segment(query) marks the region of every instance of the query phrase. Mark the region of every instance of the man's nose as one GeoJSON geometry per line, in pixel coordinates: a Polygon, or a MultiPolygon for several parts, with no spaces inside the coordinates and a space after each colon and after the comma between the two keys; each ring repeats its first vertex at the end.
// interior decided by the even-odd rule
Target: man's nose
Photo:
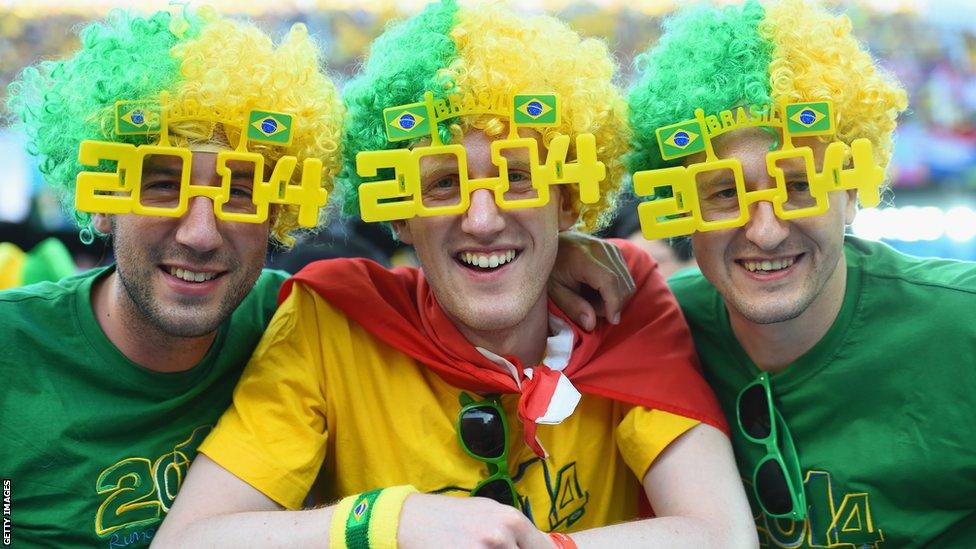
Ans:
{"type": "Polygon", "coordinates": [[[745,227],[745,235],[747,239],[761,249],[769,251],[779,246],[789,235],[789,222],[778,218],[772,204],[764,199],[750,206],[750,218],[745,227]]]}
{"type": "Polygon", "coordinates": [[[487,189],[476,189],[471,194],[470,205],[467,211],[463,214],[462,225],[462,230],[470,234],[478,236],[488,236],[499,232],[505,228],[505,219],[503,213],[495,201],[494,193],[487,189]]]}
{"type": "Polygon", "coordinates": [[[200,196],[190,198],[187,212],[179,219],[179,227],[175,237],[177,242],[199,252],[207,252],[217,249],[222,243],[222,238],[214,212],[214,206],[211,199],[200,196]]]}

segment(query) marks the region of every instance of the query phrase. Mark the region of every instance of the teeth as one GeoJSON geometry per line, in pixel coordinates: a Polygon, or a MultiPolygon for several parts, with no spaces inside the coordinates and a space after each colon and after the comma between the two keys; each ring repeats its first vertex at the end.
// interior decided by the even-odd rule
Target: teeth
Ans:
{"type": "Polygon", "coordinates": [[[777,259],[757,261],[751,261],[747,260],[743,262],[744,267],[751,272],[762,271],[775,271],[787,268],[794,264],[794,258],[787,258],[785,259],[777,259]]]}
{"type": "Polygon", "coordinates": [[[515,257],[517,253],[513,250],[509,250],[504,252],[496,252],[489,254],[483,254],[467,252],[463,252],[458,255],[459,260],[467,264],[485,269],[493,269],[512,261],[515,257]]]}
{"type": "Polygon", "coordinates": [[[208,272],[194,272],[180,268],[169,267],[169,272],[171,275],[189,282],[202,282],[210,280],[216,277],[218,273],[208,272]]]}

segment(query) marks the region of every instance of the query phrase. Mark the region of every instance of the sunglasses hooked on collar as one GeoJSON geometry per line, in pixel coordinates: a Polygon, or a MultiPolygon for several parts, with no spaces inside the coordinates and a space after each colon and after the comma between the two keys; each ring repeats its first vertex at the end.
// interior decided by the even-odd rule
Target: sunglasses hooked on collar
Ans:
{"type": "Polygon", "coordinates": [[[754,493],[762,509],[767,515],[778,518],[787,518],[797,521],[805,520],[807,513],[807,505],[797,452],[790,432],[782,416],[773,404],[769,375],[764,371],[756,379],[741,390],[736,401],[736,417],[739,430],[748,441],[765,447],[766,453],[756,466],[752,478],[754,493]]]}
{"type": "Polygon", "coordinates": [[[468,455],[486,464],[488,468],[488,477],[482,480],[470,491],[470,495],[476,497],[484,497],[521,509],[519,498],[512,478],[508,472],[508,463],[509,443],[507,419],[496,395],[477,402],[469,395],[462,392],[459,398],[462,407],[458,415],[457,430],[459,443],[468,455]]]}

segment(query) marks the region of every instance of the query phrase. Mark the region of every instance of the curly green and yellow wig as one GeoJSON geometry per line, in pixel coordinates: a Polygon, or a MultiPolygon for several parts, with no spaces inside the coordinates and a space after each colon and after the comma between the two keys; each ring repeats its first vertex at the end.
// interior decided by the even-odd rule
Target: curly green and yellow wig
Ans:
{"type": "MultiPolygon", "coordinates": [[[[287,147],[250,145],[250,150],[261,153],[271,162],[285,155],[297,156],[299,165],[307,158],[321,158],[324,166],[323,185],[329,190],[340,165],[339,149],[343,108],[335,87],[320,68],[320,52],[303,25],[295,25],[278,45],[254,25],[227,19],[208,9],[176,15],[161,11],[146,18],[115,10],[102,22],[91,24],[81,31],[82,48],[67,60],[49,61],[25,69],[20,78],[9,86],[9,110],[20,117],[28,138],[28,152],[38,157],[43,178],[59,192],[63,205],[83,230],[92,231],[91,214],[74,210],[74,188],[78,172],[92,170],[77,161],[80,142],[87,139],[143,144],[148,138],[115,135],[115,102],[121,100],[159,101],[160,92],[168,92],[169,101],[160,105],[164,108],[193,107],[208,116],[245,122],[248,106],[294,114],[296,121],[292,143],[287,147]]],[[[240,138],[240,128],[205,122],[193,122],[170,128],[172,145],[214,141],[234,147],[240,138]]],[[[296,205],[277,208],[272,219],[271,237],[280,244],[290,245],[295,241],[292,233],[298,226],[296,205]]],[[[98,169],[110,171],[116,168],[106,162],[98,169]]]]}
{"type": "Polygon", "coordinates": [[[807,0],[785,0],[765,7],[752,0],[741,6],[716,7],[694,6],[666,20],[660,43],[634,60],[639,74],[629,94],[630,120],[634,133],[628,164],[632,172],[655,169],[680,162],[662,160],[655,133],[657,128],[692,118],[697,107],[710,114],[742,105],[763,105],[782,101],[797,102],[833,101],[837,119],[836,139],[849,144],[856,138],[870,139],[880,166],[887,166],[892,151],[892,137],[898,114],[907,108],[907,94],[893,77],[879,66],[851,33],[851,22],[846,16],[835,16],[807,0]]]}
{"type": "MultiPolygon", "coordinates": [[[[607,164],[608,176],[601,184],[600,202],[591,205],[578,202],[578,188],[571,186],[578,209],[580,229],[591,231],[603,226],[612,210],[624,170],[622,159],[629,139],[624,98],[614,82],[616,67],[603,41],[582,38],[565,24],[549,16],[521,16],[494,2],[457,5],[455,0],[447,0],[428,6],[422,13],[387,29],[374,43],[362,73],[346,85],[344,96],[348,112],[343,149],[344,167],[337,185],[345,213],[359,215],[358,188],[365,180],[356,174],[355,158],[358,152],[405,147],[413,143],[387,143],[382,114],[384,108],[421,101],[428,90],[439,100],[451,94],[515,94],[527,91],[557,93],[561,101],[561,125],[540,131],[546,147],[556,135],[575,136],[582,133],[594,133],[598,159],[607,164]]],[[[493,137],[505,135],[508,120],[491,115],[471,115],[441,123],[438,129],[443,142],[456,142],[467,129],[476,128],[493,137]]]]}

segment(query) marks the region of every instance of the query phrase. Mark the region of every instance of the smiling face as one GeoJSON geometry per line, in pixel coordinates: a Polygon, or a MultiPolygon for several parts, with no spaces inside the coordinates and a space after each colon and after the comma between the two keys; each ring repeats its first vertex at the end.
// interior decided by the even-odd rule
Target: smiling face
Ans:
{"type": "MultiPolygon", "coordinates": [[[[695,233],[692,237],[693,248],[702,272],[723,296],[731,314],[756,324],[771,324],[791,320],[808,311],[835,315],[843,298],[846,278],[843,242],[845,225],[852,222],[855,214],[854,191],[829,193],[830,208],[822,215],[785,221],[776,217],[771,204],[762,200],[750,206],[751,217],[747,225],[741,228],[695,233]]],[[[726,134],[711,141],[719,158],[737,157],[741,162],[747,190],[772,188],[775,184],[774,178],[767,173],[765,158],[773,137],[759,129],[747,129],[726,134]]],[[[791,198],[801,199],[805,190],[803,160],[791,159],[778,163],[786,175],[791,198]]],[[[826,145],[813,138],[795,138],[794,146],[811,146],[817,168],[821,168],[826,145]]],[[[721,209],[721,183],[699,179],[699,187],[710,187],[719,194],[702,193],[702,201],[713,195],[716,209],[721,209]]]]}
{"type": "MultiPolygon", "coordinates": [[[[505,210],[499,208],[491,191],[481,189],[471,192],[470,208],[464,214],[414,218],[393,223],[401,240],[414,246],[424,273],[440,305],[462,331],[482,334],[516,328],[535,311],[541,311],[541,319],[545,320],[545,288],[556,257],[559,231],[569,229],[576,221],[568,194],[554,187],[550,192],[550,201],[542,207],[505,210]]],[[[458,180],[456,163],[444,156],[428,157],[421,167],[421,182],[426,204],[433,207],[438,200],[456,204],[458,180]]],[[[469,178],[494,177],[499,172],[490,159],[491,138],[473,128],[467,132],[462,141],[467,153],[469,178]]],[[[507,199],[530,198],[518,195],[530,179],[527,155],[506,154],[511,185],[507,199]]],[[[525,131],[539,141],[540,161],[545,162],[545,150],[537,133],[525,131]]]]}
{"type": "MultiPolygon", "coordinates": [[[[243,300],[259,276],[264,263],[268,244],[269,224],[220,221],[214,215],[210,198],[192,197],[186,214],[178,218],[135,215],[95,215],[96,229],[112,234],[117,264],[117,274],[124,290],[123,306],[129,305],[138,317],[165,334],[178,337],[198,337],[215,331],[243,300]]],[[[179,194],[181,162],[177,157],[148,157],[144,165],[141,200],[145,205],[162,206],[171,205],[179,194]]],[[[249,208],[253,176],[250,165],[227,162],[234,174],[231,184],[231,197],[224,210],[249,208]]],[[[220,185],[220,178],[215,171],[216,154],[209,152],[193,152],[191,183],[195,185],[220,185]]]]}

